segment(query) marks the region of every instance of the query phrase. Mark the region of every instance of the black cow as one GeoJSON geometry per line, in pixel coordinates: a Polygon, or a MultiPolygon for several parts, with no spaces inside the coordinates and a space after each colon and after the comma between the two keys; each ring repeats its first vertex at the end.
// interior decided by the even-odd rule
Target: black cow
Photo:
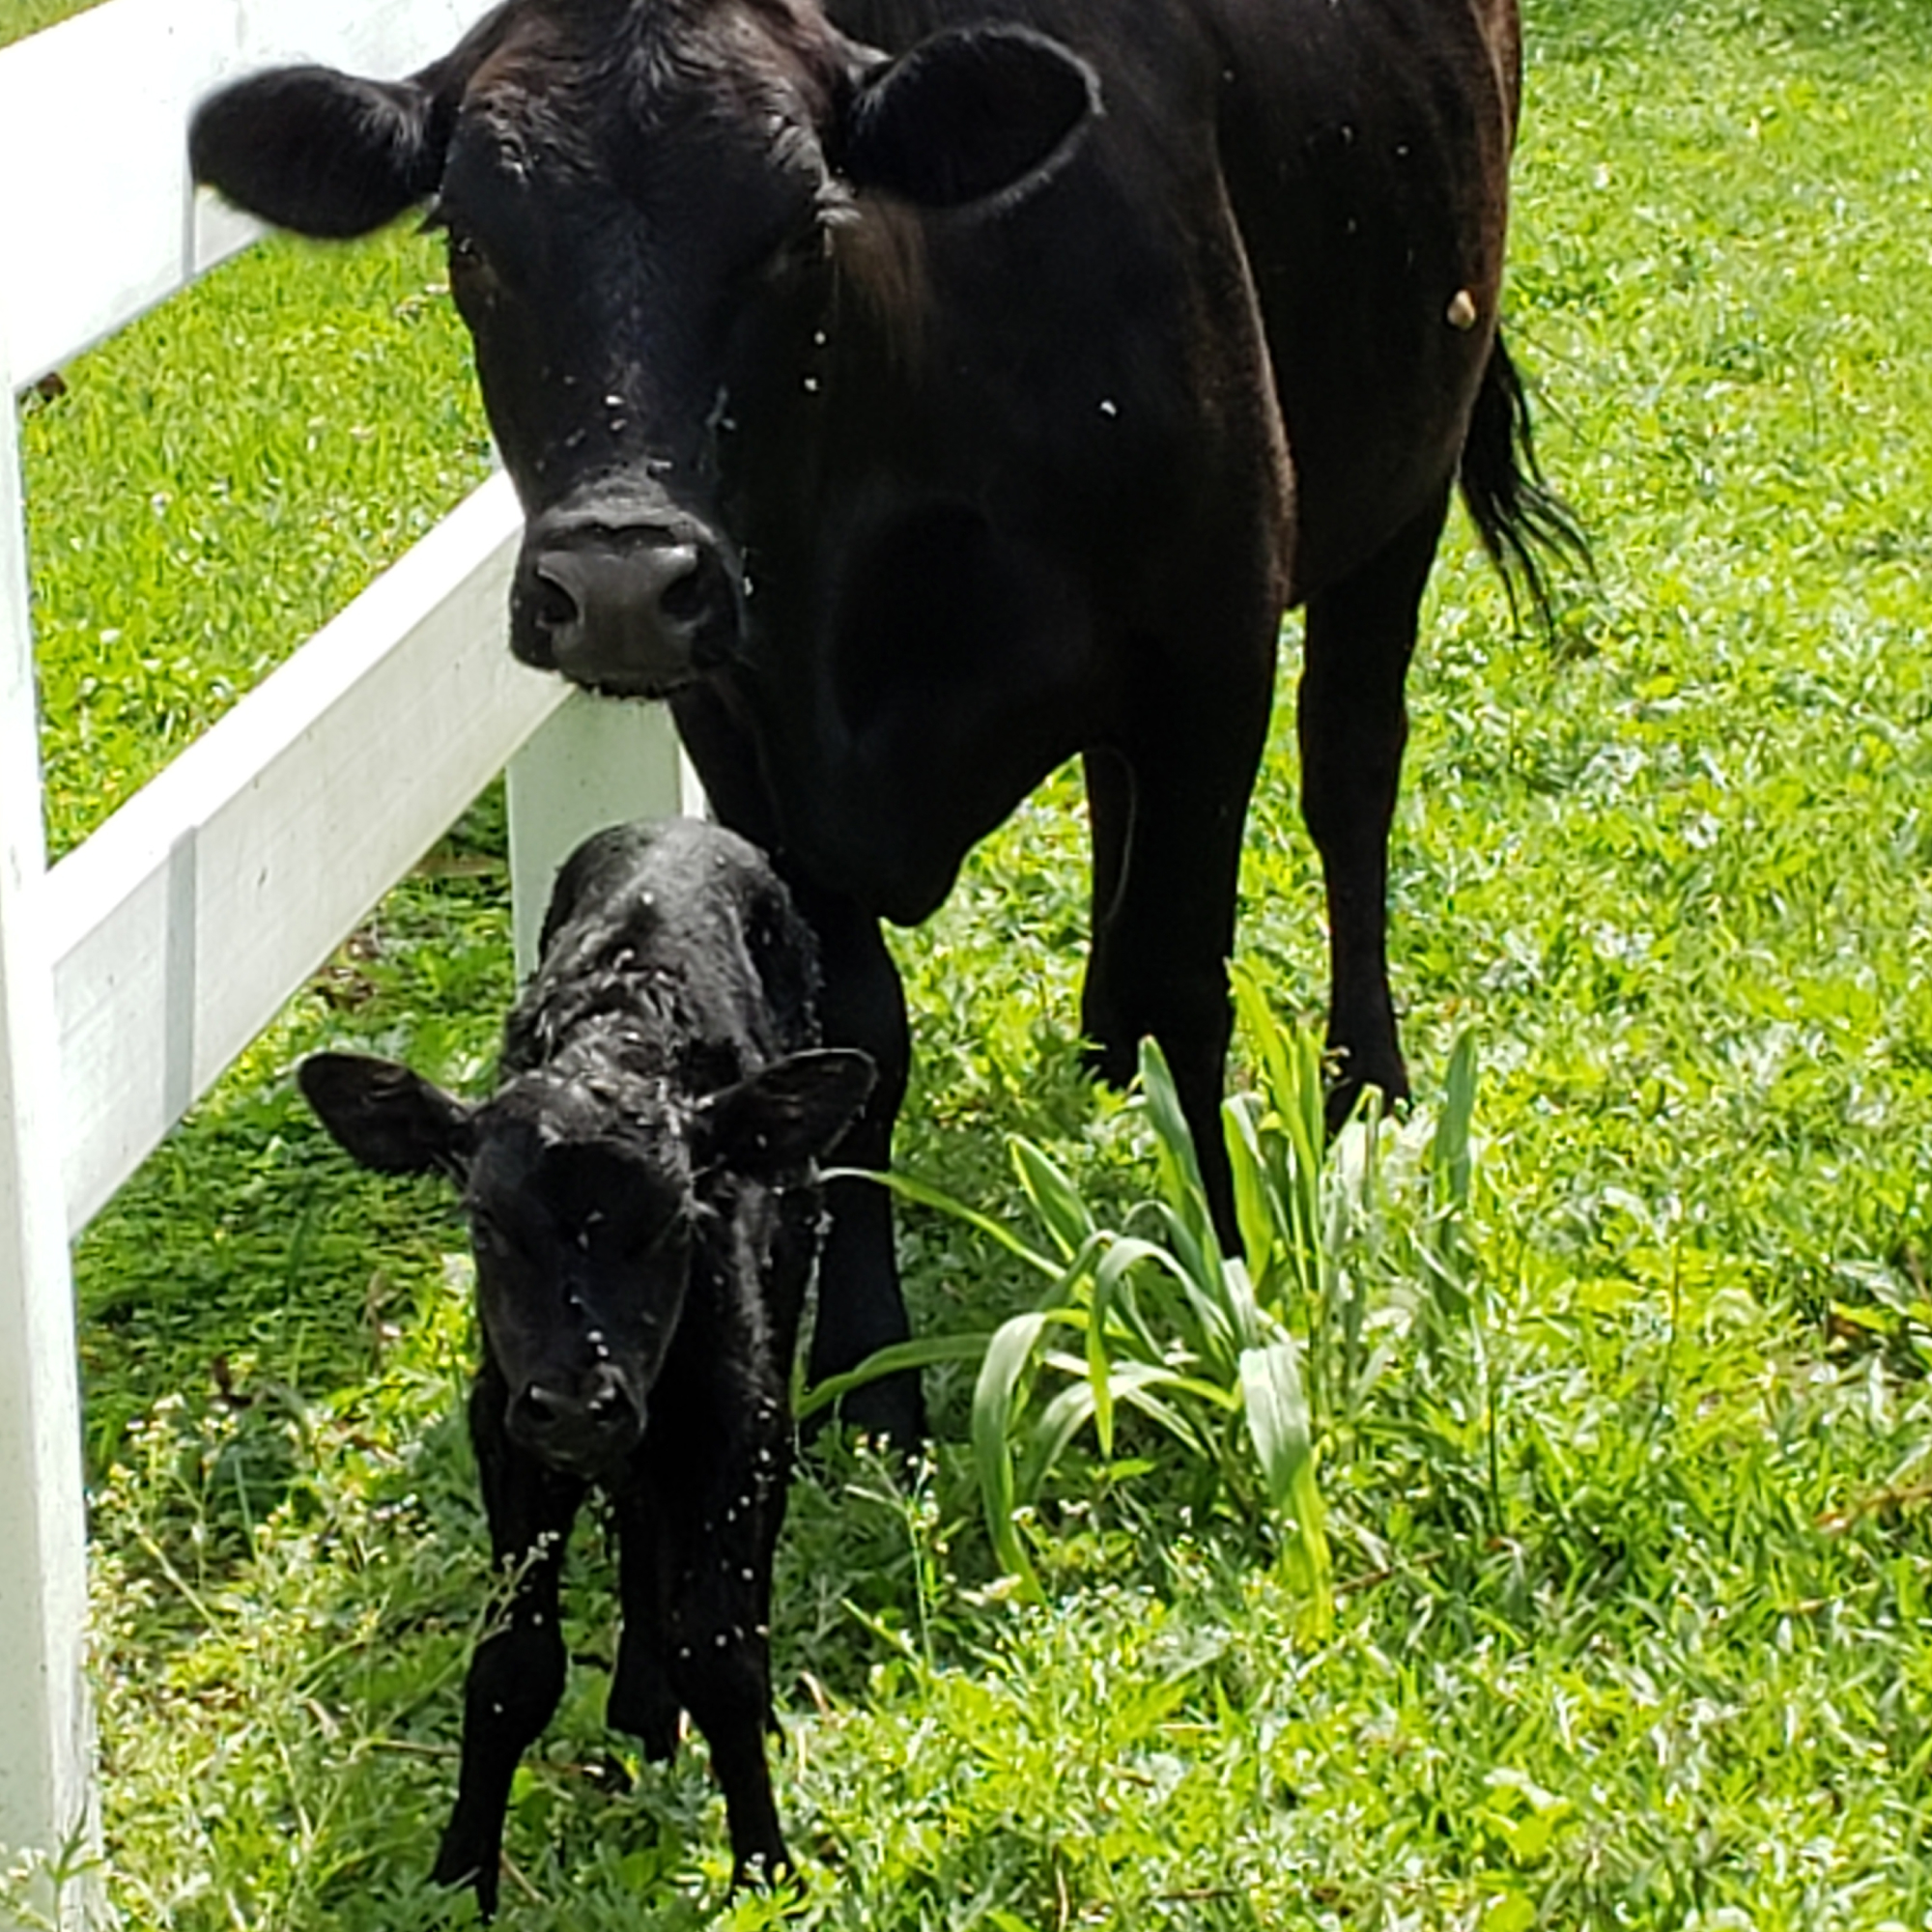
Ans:
{"type": "MultiPolygon", "coordinates": [[[[1542,593],[1535,546],[1568,527],[1535,481],[1521,391],[1496,331],[1520,66],[1516,0],[507,0],[442,60],[399,82],[299,67],[245,79],[202,104],[190,139],[196,176],[272,221],[317,236],[354,236],[426,202],[474,343],[486,407],[528,517],[510,610],[516,654],[606,693],[666,696],[721,818],[772,850],[824,949],[827,1037],[867,1047],[881,1077],[850,1159],[886,1166],[908,1054],[902,997],[876,921],[920,922],[943,901],[966,851],[1064,758],[1084,755],[1093,821],[1093,939],[1081,1020],[1106,1077],[1129,1076],[1143,1034],[1163,1043],[1227,1233],[1233,1202],[1216,1119],[1230,1022],[1225,981],[1244,812],[1268,724],[1281,611],[1307,604],[1300,720],[1304,810],[1327,875],[1338,1108],[1365,1082],[1406,1092],[1385,964],[1385,869],[1418,603],[1458,477],[1489,548],[1542,593]]],[[[849,1180],[837,1187],[813,1374],[832,1373],[904,1332],[885,1195],[849,1180]]],[[[862,1419],[914,1434],[917,1388],[879,1388],[862,1419]]]]}
{"type": "Polygon", "coordinates": [[[678,821],[597,834],[565,866],[547,917],[540,968],[507,1022],[499,1088],[485,1104],[469,1106],[392,1063],[335,1053],[309,1058],[298,1074],[304,1094],[337,1140],[360,1163],[388,1173],[441,1169],[461,1185],[472,1231],[483,1353],[469,1414],[496,1560],[508,1601],[469,1671],[458,1800],[435,1869],[442,1883],[472,1882],[486,1915],[495,1910],[504,1809],[517,1761],[555,1710],[566,1672],[557,1590],[567,1534],[590,1485],[608,1492],[618,1539],[623,1623],[608,1716],[658,1762],[673,1753],[683,1709],[709,1740],[740,1878],[774,1873],[787,1862],[766,1765],[770,1573],[789,1467],[788,1377],[822,1210],[810,1166],[864,1103],[873,1073],[859,1052],[817,1049],[815,946],[782,886],[757,851],[724,830],[678,821]]]}

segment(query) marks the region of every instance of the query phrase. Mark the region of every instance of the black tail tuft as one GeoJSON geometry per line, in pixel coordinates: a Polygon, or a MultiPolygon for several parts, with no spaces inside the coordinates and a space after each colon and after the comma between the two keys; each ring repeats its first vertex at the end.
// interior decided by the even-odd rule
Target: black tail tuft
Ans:
{"type": "Polygon", "coordinates": [[[1475,404],[1461,461],[1460,479],[1463,496],[1484,546],[1503,577],[1514,611],[1520,610],[1519,595],[1525,595],[1546,631],[1554,632],[1554,612],[1548,566],[1561,558],[1588,572],[1592,565],[1588,539],[1567,505],[1544,482],[1534,449],[1528,403],[1523,385],[1499,334],[1495,339],[1475,404]]]}

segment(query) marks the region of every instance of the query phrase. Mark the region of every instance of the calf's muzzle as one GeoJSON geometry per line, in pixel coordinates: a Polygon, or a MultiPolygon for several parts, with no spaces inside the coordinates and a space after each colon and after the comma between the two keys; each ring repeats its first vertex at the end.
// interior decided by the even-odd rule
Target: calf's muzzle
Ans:
{"type": "Polygon", "coordinates": [[[641,1439],[644,1412],[621,1372],[609,1363],[599,1363],[579,1378],[554,1373],[546,1380],[531,1379],[512,1398],[507,1418],[508,1433],[517,1443],[553,1466],[585,1476],[600,1474],[621,1460],[641,1439]]]}

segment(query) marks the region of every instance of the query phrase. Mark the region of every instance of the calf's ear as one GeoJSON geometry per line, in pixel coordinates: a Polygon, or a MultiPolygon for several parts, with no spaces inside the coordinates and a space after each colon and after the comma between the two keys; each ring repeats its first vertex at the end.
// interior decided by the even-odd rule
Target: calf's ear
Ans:
{"type": "Polygon", "coordinates": [[[882,63],[861,75],[831,143],[833,165],[858,187],[880,189],[928,208],[953,207],[1005,194],[1039,181],[1063,159],[1102,108],[1097,76],[1090,64],[1054,40],[1017,24],[986,23],[936,32],[895,60],[882,63]]]}
{"type": "Polygon", "coordinates": [[[707,1096],[697,1107],[695,1151],[701,1165],[717,1160],[741,1175],[769,1179],[800,1168],[829,1150],[864,1104],[875,1081],[875,1068],[869,1056],[852,1049],[822,1049],[791,1055],[732,1087],[707,1096]]]}
{"type": "Polygon", "coordinates": [[[237,81],[200,102],[189,128],[189,155],[194,180],[215,188],[229,201],[274,225],[312,237],[342,239],[367,234],[434,193],[441,175],[450,117],[438,111],[437,97],[418,79],[379,82],[315,65],[275,69],[237,81]]]}
{"type": "Polygon", "coordinates": [[[410,1173],[439,1170],[460,1179],[470,1152],[472,1109],[398,1063],[357,1055],[326,1052],[303,1060],[297,1076],[305,1099],[339,1145],[361,1165],[384,1173],[410,1173]]]}

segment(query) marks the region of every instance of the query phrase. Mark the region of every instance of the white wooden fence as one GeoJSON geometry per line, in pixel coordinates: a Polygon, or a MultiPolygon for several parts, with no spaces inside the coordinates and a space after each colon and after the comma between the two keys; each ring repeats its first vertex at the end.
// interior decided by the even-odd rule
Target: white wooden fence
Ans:
{"type": "MultiPolygon", "coordinates": [[[[279,59],[321,59],[380,75],[405,72],[444,50],[489,0],[358,0],[355,9],[308,0],[110,0],[108,4],[0,52],[0,1858],[85,1846],[94,1828],[91,1746],[84,1683],[85,1524],[69,1242],[198,1095],[507,761],[519,968],[527,963],[553,868],[582,834],[622,816],[662,814],[697,802],[664,713],[588,701],[512,663],[504,639],[505,596],[519,518],[505,480],[494,478],[56,868],[45,868],[24,533],[14,394],[253,240],[253,227],[189,186],[185,131],[191,103],[223,78],[279,59]]],[[[62,1893],[60,1922],[79,1926],[99,1905],[84,1886],[62,1893]]]]}

